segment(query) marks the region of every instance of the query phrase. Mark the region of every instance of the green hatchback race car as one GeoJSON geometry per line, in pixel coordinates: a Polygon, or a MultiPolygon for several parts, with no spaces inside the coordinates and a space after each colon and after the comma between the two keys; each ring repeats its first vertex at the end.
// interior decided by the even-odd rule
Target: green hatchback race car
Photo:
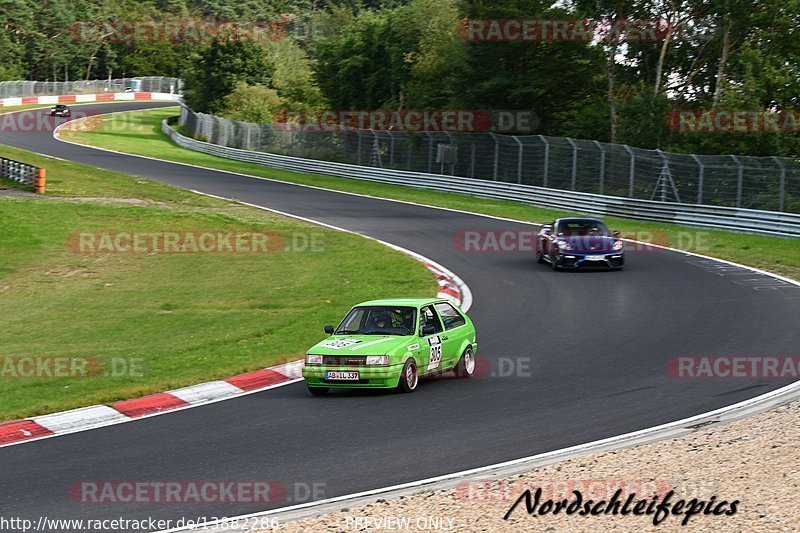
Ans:
{"type": "Polygon", "coordinates": [[[402,392],[412,392],[417,389],[420,377],[452,371],[459,377],[471,377],[475,369],[476,333],[472,321],[465,313],[446,300],[435,298],[422,299],[396,299],[369,301],[354,306],[337,327],[326,326],[324,331],[331,336],[314,346],[307,353],[302,373],[310,392],[317,395],[326,394],[330,388],[395,388],[402,392]]]}

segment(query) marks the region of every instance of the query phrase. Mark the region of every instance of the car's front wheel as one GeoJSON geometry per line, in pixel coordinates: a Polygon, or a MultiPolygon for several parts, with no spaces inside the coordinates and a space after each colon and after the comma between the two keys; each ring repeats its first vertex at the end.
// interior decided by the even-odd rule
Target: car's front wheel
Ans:
{"type": "Polygon", "coordinates": [[[309,385],[307,385],[307,387],[310,393],[314,395],[325,395],[329,392],[329,388],[327,387],[313,387],[309,385]]]}
{"type": "Polygon", "coordinates": [[[457,378],[468,378],[472,376],[474,372],[476,364],[475,361],[474,354],[471,347],[468,347],[464,352],[453,370],[457,378]]]}
{"type": "Polygon", "coordinates": [[[545,261],[543,254],[540,250],[537,250],[535,255],[537,263],[544,263],[545,261]]]}
{"type": "Polygon", "coordinates": [[[398,386],[398,391],[405,393],[409,393],[415,391],[418,386],[419,378],[417,366],[413,360],[408,359],[403,367],[398,386]]]}
{"type": "Polygon", "coordinates": [[[555,271],[559,269],[557,256],[555,254],[551,254],[550,257],[550,261],[551,269],[555,271]]]}

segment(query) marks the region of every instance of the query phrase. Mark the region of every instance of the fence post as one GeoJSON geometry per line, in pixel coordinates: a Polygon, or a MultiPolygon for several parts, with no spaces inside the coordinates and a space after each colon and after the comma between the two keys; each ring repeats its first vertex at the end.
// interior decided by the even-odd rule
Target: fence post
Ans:
{"type": "Polygon", "coordinates": [[[702,204],[703,197],[704,181],[704,166],[702,162],[696,154],[690,154],[698,165],[699,168],[698,181],[697,204],[702,204]]]}
{"type": "Polygon", "coordinates": [[[495,148],[493,168],[493,180],[498,180],[499,156],[499,138],[492,132],[488,132],[495,142],[495,148]]]}
{"type": "Polygon", "coordinates": [[[597,146],[601,153],[600,167],[599,178],[599,194],[604,194],[604,182],[605,164],[606,154],[604,149],[599,141],[595,140],[594,142],[596,146],[597,146]]]}
{"type": "Polygon", "coordinates": [[[362,138],[360,130],[356,130],[356,134],[358,138],[357,147],[357,165],[361,165],[361,161],[362,155],[361,157],[362,147],[362,138]]]}
{"type": "Polygon", "coordinates": [[[542,135],[537,135],[544,144],[545,148],[544,154],[543,175],[543,184],[542,186],[546,188],[548,185],[549,156],[550,146],[549,141],[542,135]]]}
{"type": "Polygon", "coordinates": [[[428,139],[428,167],[427,172],[432,174],[433,154],[433,139],[429,133],[425,132],[428,139]]]}
{"type": "MultiPolygon", "coordinates": [[[[449,132],[444,132],[448,139],[448,141],[451,146],[455,146],[453,142],[453,138],[449,132]]],[[[442,157],[440,174],[444,174],[444,157],[442,157]]],[[[455,163],[451,163],[451,175],[455,175],[454,170],[455,163]]]]}
{"type": "Polygon", "coordinates": [[[779,185],[779,211],[783,212],[785,205],[784,206],[785,198],[785,192],[786,170],[784,165],[776,155],[771,158],[774,160],[781,170],[781,175],[779,185]]]}
{"type": "Polygon", "coordinates": [[[730,157],[736,162],[739,168],[738,174],[737,185],[736,207],[739,208],[741,207],[742,198],[743,174],[744,168],[737,156],[731,155],[730,157]]]}
{"type": "Polygon", "coordinates": [[[46,170],[42,168],[39,169],[36,177],[35,184],[36,193],[40,194],[44,194],[46,190],[46,170]]]}
{"type": "Polygon", "coordinates": [[[571,190],[576,190],[577,170],[577,153],[578,149],[577,146],[571,138],[566,137],[567,140],[573,148],[572,167],[571,186],[571,190]]]}
{"type": "Polygon", "coordinates": [[[519,146],[518,155],[518,170],[517,168],[518,173],[517,180],[518,184],[522,183],[523,160],[524,150],[524,146],[517,136],[511,136],[517,142],[519,146]]]}
{"type": "MultiPolygon", "coordinates": [[[[659,149],[655,149],[656,153],[662,158],[662,168],[656,185],[660,190],[660,202],[667,202],[667,178],[669,179],[670,184],[673,188],[673,191],[676,197],[676,201],[680,202],[672,177],[671,171],[669,167],[669,162],[664,152],[659,149]]],[[[653,194],[655,196],[656,190],[654,190],[653,194]]]]}
{"type": "Polygon", "coordinates": [[[628,153],[630,158],[629,177],[629,197],[632,198],[634,197],[634,183],[635,161],[635,156],[631,148],[627,145],[623,145],[628,153]]]}
{"type": "Polygon", "coordinates": [[[471,150],[471,155],[470,170],[469,177],[474,179],[475,175],[475,165],[476,145],[473,141],[471,144],[470,142],[471,150]]]}

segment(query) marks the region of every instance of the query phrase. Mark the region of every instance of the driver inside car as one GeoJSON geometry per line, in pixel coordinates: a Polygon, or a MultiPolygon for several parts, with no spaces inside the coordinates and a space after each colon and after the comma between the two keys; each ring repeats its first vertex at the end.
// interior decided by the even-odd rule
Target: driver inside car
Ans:
{"type": "Polygon", "coordinates": [[[388,333],[392,325],[391,322],[391,318],[388,313],[381,313],[371,318],[367,328],[365,328],[365,333],[388,333]]]}

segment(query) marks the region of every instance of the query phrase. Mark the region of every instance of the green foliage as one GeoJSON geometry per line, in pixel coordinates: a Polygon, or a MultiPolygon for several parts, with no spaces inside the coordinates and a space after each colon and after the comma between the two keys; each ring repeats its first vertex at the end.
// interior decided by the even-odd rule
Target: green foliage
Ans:
{"type": "Polygon", "coordinates": [[[272,86],[284,101],[285,105],[290,109],[315,108],[321,107],[324,103],[324,98],[314,78],[313,63],[308,57],[304,49],[291,39],[281,39],[267,45],[266,50],[270,64],[274,66],[274,72],[272,76],[272,86]]]}
{"type": "Polygon", "coordinates": [[[183,77],[187,83],[187,102],[199,111],[228,113],[232,116],[263,116],[275,100],[273,90],[289,110],[331,107],[337,109],[459,108],[532,110],[540,116],[537,133],[609,140],[612,117],[616,118],[616,141],[663,150],[795,156],[800,153],[799,136],[775,134],[703,135],[675,134],[666,128],[666,114],[672,109],[728,108],[761,110],[796,109],[800,103],[800,0],[577,0],[555,3],[544,0],[242,0],[43,0],[33,7],[26,0],[0,0],[0,79],[53,80],[154,75],[183,77]],[[667,42],[466,42],[456,30],[463,19],[516,18],[563,19],[668,19],[675,29],[667,42]],[[167,42],[113,42],[107,39],[76,39],[71,29],[75,21],[128,20],[172,20],[189,18],[239,21],[279,20],[290,23],[281,39],[270,42],[171,43],[167,42]],[[236,109],[225,101],[241,81],[250,88],[231,97],[236,109]],[[256,94],[263,94],[267,102],[258,105],[256,94]]]}
{"type": "Polygon", "coordinates": [[[235,89],[224,98],[224,105],[220,114],[228,119],[256,123],[271,123],[276,114],[285,108],[285,102],[274,89],[261,85],[249,85],[245,82],[237,82],[235,89]]]}
{"type": "Polygon", "coordinates": [[[232,92],[239,81],[252,85],[269,85],[273,69],[269,63],[263,50],[253,43],[232,41],[215,41],[201,49],[184,75],[184,79],[186,83],[185,100],[195,110],[208,113],[216,113],[222,109],[225,96],[232,92]]]}

